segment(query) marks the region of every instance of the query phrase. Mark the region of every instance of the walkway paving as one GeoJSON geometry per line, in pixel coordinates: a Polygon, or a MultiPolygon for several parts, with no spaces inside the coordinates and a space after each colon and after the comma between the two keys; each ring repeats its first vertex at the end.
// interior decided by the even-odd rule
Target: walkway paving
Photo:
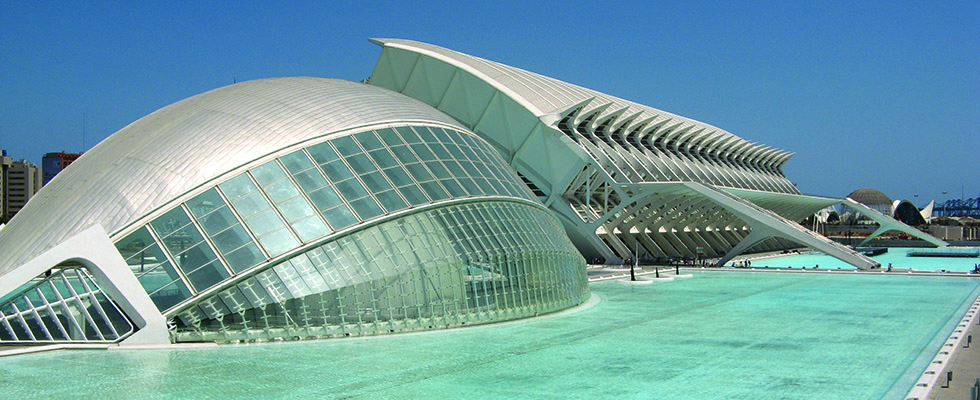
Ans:
{"type": "Polygon", "coordinates": [[[945,382],[945,378],[948,371],[953,371],[953,378],[948,388],[937,386],[933,388],[929,395],[928,399],[943,400],[972,400],[977,398],[974,392],[974,386],[980,377],[980,317],[977,317],[964,334],[973,336],[974,341],[968,348],[960,347],[953,355],[948,365],[942,370],[940,382],[945,382]]]}

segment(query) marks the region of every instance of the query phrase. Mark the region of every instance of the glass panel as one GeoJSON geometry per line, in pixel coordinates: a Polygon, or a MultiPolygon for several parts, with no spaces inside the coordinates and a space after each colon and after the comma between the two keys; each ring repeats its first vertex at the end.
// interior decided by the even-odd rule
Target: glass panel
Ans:
{"type": "Polygon", "coordinates": [[[285,226],[279,216],[272,210],[268,208],[268,210],[245,221],[247,225],[256,236],[261,236],[278,229],[284,228],[285,226]]]}
{"type": "Polygon", "coordinates": [[[428,203],[428,200],[421,190],[416,186],[408,186],[400,187],[398,190],[407,201],[413,205],[419,205],[428,203]]]}
{"type": "Polygon", "coordinates": [[[138,280],[146,291],[148,293],[152,293],[160,289],[160,288],[180,279],[179,276],[169,262],[164,262],[164,263],[157,265],[156,268],[147,271],[139,276],[138,280]]]}
{"type": "Polygon", "coordinates": [[[219,185],[219,187],[226,197],[232,201],[241,196],[257,190],[257,188],[251,180],[246,174],[241,174],[219,185]]]}
{"type": "Polygon", "coordinates": [[[387,168],[399,165],[398,163],[387,149],[380,149],[370,152],[370,155],[373,161],[381,168],[387,168]]]}
{"type": "Polygon", "coordinates": [[[419,161],[417,157],[408,147],[404,146],[392,147],[391,150],[395,156],[401,163],[406,164],[415,163],[419,161]]]}
{"type": "Polygon", "coordinates": [[[423,144],[411,144],[411,148],[420,160],[425,161],[435,160],[435,156],[428,148],[428,147],[423,144]]]}
{"type": "Polygon", "coordinates": [[[331,187],[327,186],[319,190],[309,193],[310,197],[317,209],[322,210],[331,208],[342,203],[340,196],[331,187]]]}
{"type": "Polygon", "coordinates": [[[348,136],[344,136],[332,140],[331,142],[336,148],[339,153],[344,156],[348,156],[359,153],[363,150],[356,144],[352,138],[348,136]]]}
{"type": "Polygon", "coordinates": [[[397,127],[395,129],[402,138],[408,143],[420,143],[421,141],[412,129],[408,127],[397,127]]]}
{"type": "Polygon", "coordinates": [[[188,281],[199,291],[206,289],[214,285],[228,277],[228,273],[220,263],[216,261],[198,268],[194,271],[187,274],[188,281]]]}
{"type": "Polygon", "coordinates": [[[236,224],[237,225],[231,228],[211,237],[213,242],[219,251],[224,254],[240,247],[246,243],[251,242],[251,239],[243,227],[236,224]]]}
{"type": "Polygon", "coordinates": [[[190,219],[181,207],[177,207],[151,222],[150,224],[159,237],[163,237],[169,235],[190,223],[190,219]]]}
{"type": "Polygon", "coordinates": [[[300,150],[279,158],[290,174],[295,174],[298,172],[306,170],[313,167],[313,164],[305,153],[301,150],[300,150]]]}
{"type": "Polygon", "coordinates": [[[285,229],[282,229],[263,237],[259,237],[259,241],[268,253],[272,256],[277,256],[289,250],[298,246],[299,244],[293,235],[285,229]]]}
{"type": "Polygon", "coordinates": [[[356,155],[348,157],[346,159],[352,169],[358,174],[363,174],[368,172],[377,170],[377,168],[370,160],[366,155],[362,154],[356,154],[356,155]]]}
{"type": "MultiPolygon", "coordinates": [[[[217,257],[206,243],[201,243],[179,254],[175,254],[174,258],[178,266],[185,274],[195,270],[200,267],[215,260],[217,257]]],[[[204,288],[199,288],[199,290],[204,288]]]]}
{"type": "Polygon", "coordinates": [[[312,169],[293,175],[297,182],[304,191],[309,192],[318,189],[327,185],[327,181],[317,169],[312,169]]]}
{"type": "Polygon", "coordinates": [[[232,201],[235,209],[243,218],[247,219],[254,215],[258,214],[270,208],[270,203],[260,192],[256,191],[232,201]]]}
{"type": "Polygon", "coordinates": [[[424,164],[434,174],[436,178],[441,179],[447,179],[452,177],[448,170],[440,163],[431,161],[424,164]]]}
{"type": "Polygon", "coordinates": [[[406,203],[402,200],[394,190],[383,191],[375,195],[380,203],[381,203],[388,212],[393,212],[407,207],[406,203]]]}
{"type": "Polygon", "coordinates": [[[193,215],[199,218],[206,214],[224,206],[225,202],[220,196],[215,189],[211,189],[203,193],[186,202],[186,205],[193,215]]]}
{"type": "Polygon", "coordinates": [[[213,235],[233,225],[238,225],[238,220],[227,207],[223,207],[215,211],[198,220],[202,227],[209,235],[213,235]]]}
{"type": "Polygon", "coordinates": [[[433,153],[438,159],[443,160],[451,160],[452,158],[449,153],[442,145],[435,143],[430,143],[429,146],[433,153]]]}
{"type": "Polygon", "coordinates": [[[413,127],[413,129],[418,135],[422,140],[428,143],[437,143],[437,139],[432,135],[428,128],[424,127],[413,127]]]}
{"type": "Polygon", "coordinates": [[[131,265],[135,263],[131,261],[135,256],[138,265],[140,256],[148,246],[155,246],[155,242],[150,235],[146,228],[141,228],[116,243],[115,246],[122,256],[131,265]]]}
{"type": "Polygon", "coordinates": [[[336,182],[353,177],[353,174],[347,166],[340,160],[337,160],[321,165],[323,171],[332,182],[336,182]]]}
{"type": "Polygon", "coordinates": [[[384,146],[379,139],[375,136],[373,131],[364,131],[366,132],[361,132],[354,135],[355,138],[361,146],[366,150],[371,150],[378,149],[384,146]]]}
{"type": "Polygon", "coordinates": [[[361,199],[350,202],[351,206],[360,218],[362,220],[366,220],[383,214],[382,210],[375,201],[375,200],[369,197],[366,197],[361,199]]]}
{"type": "Polygon", "coordinates": [[[190,297],[190,291],[182,281],[177,281],[165,287],[150,295],[151,299],[160,311],[163,311],[190,297]]]}
{"type": "Polygon", "coordinates": [[[450,197],[445,190],[437,183],[433,181],[434,182],[430,182],[422,183],[419,185],[432,200],[435,201],[447,199],[450,197]]]}
{"type": "Polygon", "coordinates": [[[396,186],[414,185],[415,183],[402,167],[395,167],[393,168],[386,169],[382,171],[392,183],[396,186]]]}
{"type": "Polygon", "coordinates": [[[380,172],[371,172],[371,173],[361,176],[361,178],[364,183],[370,191],[370,192],[375,193],[391,189],[391,186],[380,172]]]}
{"type": "Polygon", "coordinates": [[[248,245],[242,247],[224,255],[231,268],[236,272],[241,272],[265,260],[264,256],[258,248],[253,242],[249,242],[248,245]]]}
{"type": "Polygon", "coordinates": [[[337,159],[338,158],[336,153],[327,141],[307,148],[306,149],[315,161],[319,164],[324,164],[337,159]]]}
{"type": "Polygon", "coordinates": [[[282,179],[282,180],[269,184],[263,186],[263,188],[273,202],[279,204],[289,199],[291,199],[300,195],[298,188],[288,179],[282,179]]]}
{"type": "Polygon", "coordinates": [[[356,217],[346,205],[342,205],[337,207],[323,211],[323,215],[335,230],[339,230],[352,225],[358,222],[356,217]]]}
{"type": "Polygon", "coordinates": [[[363,197],[368,195],[368,193],[360,182],[355,179],[348,179],[348,180],[340,182],[336,184],[338,191],[342,194],[344,198],[349,200],[363,197]]]}
{"type": "Polygon", "coordinates": [[[279,210],[288,222],[291,223],[315,214],[315,212],[304,197],[297,197],[293,199],[280,204],[279,205],[279,210]]]}
{"type": "Polygon", "coordinates": [[[446,189],[450,193],[452,197],[463,197],[467,195],[463,190],[459,185],[459,184],[454,181],[450,179],[439,180],[440,182],[446,189]]]}
{"type": "Polygon", "coordinates": [[[413,178],[418,182],[423,182],[430,181],[434,179],[427,169],[420,163],[416,163],[412,164],[406,165],[406,168],[413,178]]]}
{"type": "Polygon", "coordinates": [[[390,129],[378,129],[377,133],[381,140],[389,147],[398,145],[403,143],[399,136],[395,132],[390,129]]]}
{"type": "Polygon", "coordinates": [[[443,163],[450,172],[453,177],[466,177],[467,175],[465,171],[461,168],[457,162],[449,160],[443,163]]]}
{"type": "Polygon", "coordinates": [[[311,216],[295,222],[291,224],[297,234],[303,242],[308,242],[312,240],[323,236],[330,232],[322,220],[316,215],[311,216]]]}
{"type": "Polygon", "coordinates": [[[192,225],[188,225],[183,228],[162,239],[166,249],[173,255],[181,252],[203,241],[203,235],[192,225]]]}

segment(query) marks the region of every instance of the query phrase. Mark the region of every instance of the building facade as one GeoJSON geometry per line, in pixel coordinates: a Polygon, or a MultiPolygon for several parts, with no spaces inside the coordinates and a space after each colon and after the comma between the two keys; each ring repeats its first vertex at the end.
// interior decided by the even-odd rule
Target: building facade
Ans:
{"type": "Polygon", "coordinates": [[[5,150],[0,158],[0,196],[0,222],[7,222],[22,209],[41,187],[41,170],[36,165],[25,160],[14,161],[13,157],[7,157],[5,150]]]}
{"type": "Polygon", "coordinates": [[[42,170],[43,174],[42,185],[45,185],[65,168],[80,157],[83,153],[67,153],[63,151],[61,152],[54,152],[45,154],[42,159],[42,170]]]}

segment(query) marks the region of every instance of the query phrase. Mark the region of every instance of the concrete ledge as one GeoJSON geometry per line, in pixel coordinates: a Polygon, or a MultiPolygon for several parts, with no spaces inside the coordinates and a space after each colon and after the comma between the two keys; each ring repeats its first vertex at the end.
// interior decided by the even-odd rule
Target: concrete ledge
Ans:
{"type": "Polygon", "coordinates": [[[652,280],[646,279],[638,279],[634,281],[629,279],[620,279],[616,282],[623,284],[652,284],[653,282],[652,280]]]}
{"type": "MultiPolygon", "coordinates": [[[[957,350],[962,348],[967,336],[968,326],[974,324],[980,314],[980,296],[978,296],[966,311],[960,321],[926,369],[906,396],[906,400],[923,400],[929,398],[934,398],[936,394],[935,390],[939,387],[939,383],[946,376],[943,372],[947,369],[957,350]]],[[[962,381],[965,377],[959,377],[962,381]]],[[[954,376],[954,381],[958,378],[954,376]]]]}
{"type": "Polygon", "coordinates": [[[661,274],[661,277],[657,277],[646,275],[648,276],[643,276],[637,279],[642,279],[647,281],[656,282],[664,282],[673,281],[675,277],[671,276],[663,276],[667,274],[661,274]]]}
{"type": "Polygon", "coordinates": [[[59,350],[68,349],[104,350],[114,346],[113,345],[103,344],[54,344],[52,345],[26,346],[5,350],[0,350],[0,357],[12,356],[36,353],[59,350]]]}

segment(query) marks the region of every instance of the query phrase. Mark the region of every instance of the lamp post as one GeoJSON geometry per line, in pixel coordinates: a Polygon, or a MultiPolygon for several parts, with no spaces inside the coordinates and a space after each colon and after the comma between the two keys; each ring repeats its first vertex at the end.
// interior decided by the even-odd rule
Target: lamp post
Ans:
{"type": "Polygon", "coordinates": [[[946,206],[947,208],[947,193],[948,192],[944,191],[942,192],[943,196],[943,215],[946,219],[944,221],[944,240],[948,240],[948,226],[949,220],[948,222],[949,217],[947,213],[946,206]]]}

